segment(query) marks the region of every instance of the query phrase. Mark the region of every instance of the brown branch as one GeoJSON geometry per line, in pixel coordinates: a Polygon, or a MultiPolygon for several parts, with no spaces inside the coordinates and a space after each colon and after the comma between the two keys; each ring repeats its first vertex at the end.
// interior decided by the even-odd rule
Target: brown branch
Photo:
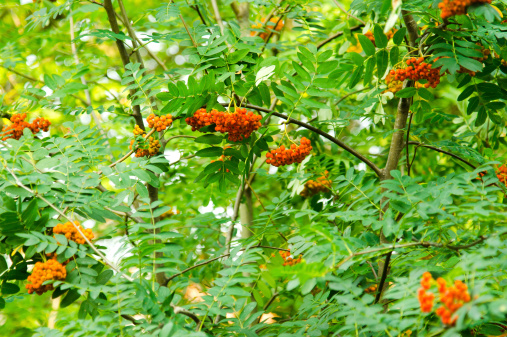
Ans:
{"type": "MultiPolygon", "coordinates": [[[[119,34],[120,32],[118,24],[116,17],[116,13],[113,7],[111,0],[104,0],[103,7],[106,11],[110,25],[112,30],[115,34],[119,34]]],[[[122,40],[116,39],[116,45],[121,57],[124,68],[126,70],[125,66],[130,63],[130,59],[127,51],[122,40]]],[[[142,130],[146,130],[145,129],[144,123],[139,105],[135,105],[133,108],[133,116],[137,124],[142,130]]],[[[135,93],[135,90],[131,89],[129,91],[131,96],[133,97],[135,93]]]]}
{"type": "MultiPolygon", "coordinates": [[[[230,255],[230,253],[225,253],[227,254],[224,254],[206,261],[201,262],[197,264],[187,268],[180,272],[172,275],[167,280],[166,286],[170,281],[179,276],[186,273],[187,272],[194,269],[208,264],[217,260],[221,259],[230,255]]],[[[290,251],[287,249],[281,248],[268,246],[260,245],[256,245],[249,248],[261,248],[277,250],[282,251],[290,251]]],[[[247,249],[246,248],[244,248],[239,251],[243,251],[247,249]]]]}
{"type": "Polygon", "coordinates": [[[415,141],[408,141],[408,145],[415,145],[418,147],[422,147],[427,148],[433,150],[437,152],[443,153],[452,157],[464,163],[474,169],[477,167],[459,156],[448,151],[446,151],[434,146],[428,145],[415,141]]]}
{"type": "Polygon", "coordinates": [[[377,175],[377,176],[381,177],[381,170],[372,162],[367,158],[340,140],[333,137],[327,133],[319,129],[308,124],[274,111],[269,109],[248,104],[243,104],[243,106],[256,110],[265,112],[270,113],[275,116],[285,120],[289,123],[295,124],[305,128],[313,132],[318,134],[334,143],[346,151],[350,153],[363,162],[373,170],[377,175]]]}
{"type": "Polygon", "coordinates": [[[407,171],[407,175],[410,176],[411,165],[409,155],[409,142],[410,132],[413,116],[413,112],[410,116],[406,138],[406,161],[407,171]]]}
{"type": "MultiPolygon", "coordinates": [[[[404,129],[406,128],[410,105],[411,105],[411,98],[400,98],[397,109],[394,127],[394,133],[391,142],[386,164],[384,168],[381,172],[381,181],[391,179],[391,171],[396,169],[398,166],[401,154],[403,150],[404,142],[404,129]]],[[[412,51],[408,54],[416,53],[418,49],[416,47],[416,41],[418,37],[419,31],[417,24],[412,16],[406,10],[402,10],[403,20],[409,34],[409,46],[412,47],[412,51]]],[[[387,255],[385,261],[379,260],[379,266],[378,273],[381,281],[386,279],[389,272],[389,267],[390,255],[387,255]]],[[[413,87],[414,81],[408,80],[403,83],[403,88],[413,87]]],[[[380,243],[388,243],[388,239],[384,236],[383,231],[380,231],[380,243]]],[[[379,287],[377,296],[380,300],[385,287],[379,287]]],[[[381,205],[385,204],[387,208],[387,198],[383,197],[381,201],[381,205]]]]}
{"type": "MultiPolygon", "coordinates": [[[[317,50],[321,49],[324,46],[335,39],[343,35],[345,33],[341,32],[338,32],[324,40],[317,45],[317,50]]],[[[365,26],[363,25],[356,25],[358,26],[351,27],[350,30],[352,32],[360,29],[365,26]]]]}

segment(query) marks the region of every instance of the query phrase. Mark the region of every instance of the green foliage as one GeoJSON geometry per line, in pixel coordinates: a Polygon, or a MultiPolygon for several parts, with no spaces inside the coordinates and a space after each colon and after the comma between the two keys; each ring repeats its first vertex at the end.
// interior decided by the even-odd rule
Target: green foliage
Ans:
{"type": "Polygon", "coordinates": [[[19,137],[0,138],[0,302],[2,333],[12,336],[420,336],[500,336],[507,331],[506,230],[506,162],[507,28],[502,21],[507,12],[502,1],[468,6],[467,15],[453,16],[442,22],[437,0],[395,2],[375,0],[344,2],[347,12],[339,11],[335,2],[193,2],[44,0],[22,5],[12,0],[1,5],[0,79],[0,126],[10,127],[12,115],[27,113],[27,123],[41,116],[51,121],[49,132],[32,133],[26,126],[19,137]],[[450,283],[462,279],[472,298],[455,312],[455,325],[444,325],[434,310],[441,305],[438,294],[431,314],[422,312],[417,297],[421,276],[426,270],[450,283]],[[240,106],[262,116],[261,127],[249,137],[233,143],[212,124],[192,132],[185,121],[199,109],[235,112],[240,106]],[[434,89],[424,87],[428,80],[406,81],[394,89],[390,71],[404,68],[411,57],[421,57],[439,71],[441,83],[434,89]],[[34,266],[53,258],[65,267],[66,279],[43,281],[53,289],[38,297],[25,289],[34,266]],[[278,167],[266,164],[266,153],[281,146],[299,146],[302,136],[311,140],[312,152],[301,163],[278,167]],[[91,242],[78,243],[70,236],[53,232],[56,225],[78,220],[96,236],[91,242]],[[156,133],[140,123],[150,115],[172,115],[173,125],[156,133]],[[154,156],[132,156],[156,139],[162,149],[154,156]],[[153,141],[131,133],[135,125],[144,128],[153,141]]]}

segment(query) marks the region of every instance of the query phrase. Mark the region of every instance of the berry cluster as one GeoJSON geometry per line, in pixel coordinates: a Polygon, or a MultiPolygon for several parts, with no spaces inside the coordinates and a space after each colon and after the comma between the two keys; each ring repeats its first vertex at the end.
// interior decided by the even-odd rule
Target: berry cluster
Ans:
{"type": "Polygon", "coordinates": [[[470,5],[478,3],[491,3],[491,0],[443,0],[437,5],[441,11],[441,18],[444,19],[457,15],[462,15],[466,14],[467,9],[470,5]]]}
{"type": "MultiPolygon", "coordinates": [[[[136,148],[136,152],[135,157],[142,157],[149,156],[151,157],[157,155],[161,147],[160,142],[153,137],[148,137],[148,144],[145,143],[146,132],[136,125],[133,131],[134,135],[143,137],[143,142],[139,144],[136,148]]],[[[151,115],[147,118],[150,127],[154,126],[160,131],[164,130],[166,127],[171,125],[172,120],[165,118],[162,120],[157,117],[150,119],[150,117],[155,115],[151,115]],[[167,122],[170,120],[170,123],[167,122]]],[[[136,142],[134,138],[130,143],[129,149],[133,149],[136,142]]]]}
{"type": "Polygon", "coordinates": [[[311,144],[309,139],[302,137],[300,146],[292,144],[290,148],[286,149],[284,145],[266,154],[267,159],[266,163],[277,167],[285,165],[289,165],[295,163],[295,162],[300,163],[309,155],[312,148],[311,144]]]}
{"type": "MultiPolygon", "coordinates": [[[[403,81],[397,80],[394,79],[394,76],[390,73],[386,76],[385,80],[387,87],[388,88],[381,93],[391,92],[394,94],[399,91],[403,88],[403,81]]],[[[415,88],[421,88],[425,85],[418,82],[415,83],[415,88]]]]}
{"type": "Polygon", "coordinates": [[[160,117],[153,114],[150,114],[147,118],[147,122],[149,127],[151,128],[155,128],[157,132],[158,131],[162,131],[171,126],[173,121],[172,116],[171,114],[160,116],[160,117]]]}
{"type": "Polygon", "coordinates": [[[293,258],[291,255],[290,250],[286,251],[281,251],[280,249],[279,253],[283,259],[284,261],[283,266],[292,266],[296,264],[300,263],[302,258],[301,255],[298,258],[294,259],[293,258]]]}
{"type": "Polygon", "coordinates": [[[139,135],[145,137],[143,136],[147,133],[145,131],[141,129],[138,125],[135,125],[133,132],[134,135],[137,136],[139,135]]]}
{"type": "Polygon", "coordinates": [[[377,291],[378,287],[378,285],[376,284],[374,285],[373,285],[369,287],[364,290],[365,293],[373,293],[377,291]]]}
{"type": "Polygon", "coordinates": [[[312,196],[321,192],[325,192],[329,191],[330,188],[332,183],[330,179],[328,178],[329,172],[326,170],[323,175],[318,178],[314,181],[315,180],[309,180],[305,183],[303,191],[299,194],[303,197],[307,197],[312,196]]]}
{"type": "MultiPolygon", "coordinates": [[[[62,234],[69,240],[71,240],[79,244],[85,244],[86,242],[85,238],[80,234],[71,222],[68,222],[64,224],[57,224],[53,229],[53,234],[62,234]]],[[[88,240],[93,240],[94,236],[91,229],[85,229],[80,225],[79,221],[74,220],[73,222],[80,228],[81,232],[85,235],[88,240]]]]}
{"type": "Polygon", "coordinates": [[[249,138],[252,133],[260,128],[262,116],[249,112],[243,108],[238,108],[234,113],[217,111],[216,109],[212,109],[208,114],[204,108],[203,108],[196,111],[193,117],[187,117],[185,121],[188,125],[192,126],[192,131],[200,130],[203,127],[215,124],[215,130],[222,133],[228,133],[228,140],[235,142],[240,141],[245,138],[249,138]]]}
{"type": "Polygon", "coordinates": [[[33,134],[37,133],[41,130],[47,132],[51,123],[47,120],[43,118],[39,117],[33,120],[31,124],[25,121],[26,117],[26,113],[22,113],[20,114],[15,114],[9,119],[12,123],[11,125],[3,127],[1,135],[3,140],[12,138],[18,140],[23,134],[23,130],[26,128],[30,129],[33,134]]]}
{"type": "Polygon", "coordinates": [[[53,285],[49,284],[43,285],[44,282],[50,280],[65,280],[67,274],[64,265],[60,263],[53,257],[45,262],[37,262],[34,267],[30,276],[28,276],[27,281],[29,282],[25,287],[28,291],[29,295],[35,292],[40,295],[47,291],[53,290],[53,285]]]}
{"type": "Polygon", "coordinates": [[[415,57],[406,61],[407,67],[394,70],[394,69],[390,71],[390,75],[393,76],[395,81],[400,81],[402,82],[407,79],[411,80],[416,81],[424,79],[428,81],[424,86],[426,88],[430,87],[435,88],[440,82],[440,67],[436,68],[432,68],[431,64],[424,62],[424,57],[415,58],[415,57]]]}
{"type": "Polygon", "coordinates": [[[501,183],[503,183],[507,188],[507,165],[505,164],[504,164],[497,169],[496,173],[497,177],[501,183]]]}
{"type": "Polygon", "coordinates": [[[431,292],[427,292],[433,284],[436,284],[440,296],[439,299],[442,305],[435,311],[436,315],[440,317],[443,324],[450,325],[454,325],[458,317],[454,313],[466,303],[470,301],[471,299],[467,286],[461,281],[455,280],[454,285],[448,287],[445,280],[443,278],[439,278],[435,281],[429,272],[425,272],[422,277],[421,282],[421,287],[418,291],[418,296],[421,307],[421,311],[426,312],[431,312],[435,295],[431,292]]]}
{"type": "MultiPolygon", "coordinates": [[[[259,37],[265,40],[269,37],[269,29],[273,30],[276,32],[280,32],[284,26],[284,22],[277,17],[273,17],[269,20],[275,25],[268,25],[266,31],[259,33],[259,37]]],[[[250,26],[254,29],[262,29],[264,25],[265,21],[265,17],[261,19],[262,23],[250,26]]],[[[255,31],[251,31],[250,35],[254,36],[258,33],[255,31]]]]}

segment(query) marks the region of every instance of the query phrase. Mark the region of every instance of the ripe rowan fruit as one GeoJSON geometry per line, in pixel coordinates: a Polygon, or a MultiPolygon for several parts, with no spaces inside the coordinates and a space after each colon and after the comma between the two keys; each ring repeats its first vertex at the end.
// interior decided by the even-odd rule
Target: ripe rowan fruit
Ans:
{"type": "Polygon", "coordinates": [[[442,0],[438,5],[439,9],[441,9],[441,16],[444,20],[452,16],[458,15],[462,15],[466,14],[467,9],[470,5],[478,3],[491,3],[491,0],[442,0]]]}
{"type": "Polygon", "coordinates": [[[378,287],[378,286],[379,285],[375,284],[369,287],[364,290],[365,293],[372,293],[377,291],[378,287]]]}
{"type": "MultiPolygon", "coordinates": [[[[80,234],[71,222],[68,222],[64,224],[57,224],[53,229],[53,234],[61,234],[65,236],[69,240],[71,240],[79,244],[85,244],[86,242],[85,238],[80,234]]],[[[80,225],[79,221],[74,220],[73,222],[78,226],[87,239],[91,241],[95,237],[91,229],[85,229],[80,225]]]]}
{"type": "MultiPolygon", "coordinates": [[[[269,21],[275,24],[273,25],[269,25],[267,26],[265,31],[260,33],[259,37],[265,40],[269,37],[270,32],[269,29],[273,30],[276,32],[280,32],[284,26],[284,22],[277,17],[272,17],[269,21]]],[[[251,26],[252,29],[262,29],[264,25],[265,21],[265,18],[262,18],[260,23],[251,26]]],[[[255,31],[251,31],[250,35],[254,36],[258,33],[255,31]]]]}
{"type": "Polygon", "coordinates": [[[279,250],[279,253],[281,257],[282,257],[284,261],[283,266],[292,266],[301,262],[302,257],[301,254],[298,258],[294,259],[291,255],[290,250],[286,251],[279,250]]]}
{"type": "MultiPolygon", "coordinates": [[[[390,74],[392,73],[388,73],[385,79],[385,82],[388,88],[381,93],[391,92],[394,94],[402,89],[403,89],[403,81],[397,80],[395,80],[393,75],[390,74]]],[[[416,82],[414,86],[416,88],[423,88],[424,84],[417,82],[416,82]]]]}
{"type": "Polygon", "coordinates": [[[147,122],[149,127],[151,128],[155,128],[157,132],[158,131],[162,131],[171,126],[173,121],[172,117],[173,116],[169,114],[167,115],[157,116],[154,114],[150,114],[147,118],[147,122]]]}
{"type": "Polygon", "coordinates": [[[448,325],[454,325],[458,317],[455,312],[471,299],[467,286],[461,280],[455,280],[454,285],[448,287],[445,280],[442,278],[438,278],[435,282],[429,272],[425,272],[422,277],[421,282],[421,287],[418,291],[418,297],[421,307],[421,311],[426,312],[431,312],[435,295],[427,291],[431,286],[436,283],[439,294],[439,301],[442,305],[435,311],[436,315],[440,317],[443,324],[448,325]]]}
{"type": "Polygon", "coordinates": [[[497,169],[496,173],[497,177],[501,183],[503,183],[507,188],[507,165],[505,164],[504,164],[497,169]]]}
{"type": "Polygon", "coordinates": [[[138,126],[140,125],[135,125],[133,132],[134,135],[136,136],[140,135],[141,136],[145,136],[143,135],[147,133],[138,126]]]}
{"type": "Polygon", "coordinates": [[[29,295],[35,292],[39,295],[43,294],[44,292],[49,291],[54,289],[52,284],[43,285],[44,282],[50,280],[65,280],[66,276],[66,270],[64,266],[55,259],[50,259],[45,262],[36,262],[31,275],[27,279],[28,283],[25,287],[28,291],[29,295]]]}
{"type": "Polygon", "coordinates": [[[19,114],[15,114],[9,119],[12,123],[10,126],[3,126],[1,136],[4,141],[10,138],[18,140],[23,134],[23,130],[26,128],[30,129],[33,134],[37,133],[41,130],[47,132],[51,123],[47,120],[41,117],[36,118],[30,123],[25,121],[26,117],[26,113],[19,114]]]}
{"type": "Polygon", "coordinates": [[[272,150],[268,153],[266,155],[267,158],[266,163],[277,167],[285,165],[289,165],[295,163],[295,162],[300,163],[309,155],[312,148],[311,144],[309,139],[302,137],[301,141],[301,145],[298,146],[293,143],[290,148],[286,149],[284,145],[280,146],[278,149],[272,150]]]}
{"type": "Polygon", "coordinates": [[[192,117],[188,117],[185,119],[186,123],[192,127],[192,131],[195,131],[207,126],[214,124],[216,132],[228,133],[228,139],[233,142],[237,142],[250,137],[252,133],[260,128],[262,116],[253,113],[243,108],[239,108],[234,112],[223,112],[212,109],[208,114],[205,109],[200,109],[196,111],[192,117]]]}
{"type": "Polygon", "coordinates": [[[328,178],[329,172],[326,170],[323,175],[318,178],[314,181],[315,180],[309,180],[304,184],[304,188],[302,192],[299,194],[303,197],[307,197],[312,196],[319,193],[329,191],[330,187],[331,187],[332,181],[328,178]]]}
{"type": "Polygon", "coordinates": [[[428,81],[424,86],[426,88],[430,87],[435,88],[440,82],[440,71],[441,67],[436,68],[432,68],[431,64],[425,62],[423,57],[416,58],[414,57],[407,60],[406,63],[407,67],[403,68],[395,69],[391,70],[389,74],[391,75],[394,80],[403,82],[407,79],[411,80],[416,81],[424,79],[428,81]]]}

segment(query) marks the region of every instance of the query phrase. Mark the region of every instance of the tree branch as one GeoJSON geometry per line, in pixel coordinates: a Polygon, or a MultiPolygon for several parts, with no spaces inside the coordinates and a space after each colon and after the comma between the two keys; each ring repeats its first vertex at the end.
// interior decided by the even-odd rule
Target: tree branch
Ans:
{"type": "MultiPolygon", "coordinates": [[[[179,276],[186,273],[187,272],[194,269],[208,264],[217,260],[221,259],[230,255],[230,253],[226,253],[224,254],[206,261],[201,262],[193,266],[189,267],[178,273],[174,274],[167,279],[166,287],[170,281],[179,276]]],[[[277,250],[282,251],[290,251],[287,249],[269,246],[260,245],[256,245],[249,248],[261,248],[277,250]]],[[[247,249],[245,248],[244,248],[239,251],[244,251],[247,249]]]]}
{"type": "MultiPolygon", "coordinates": [[[[334,143],[346,151],[350,153],[363,162],[373,170],[377,175],[377,176],[381,177],[381,170],[372,162],[367,158],[340,140],[333,137],[327,133],[319,129],[308,124],[274,111],[269,109],[248,104],[242,104],[246,107],[252,109],[269,113],[279,118],[287,120],[287,122],[298,125],[318,134],[334,143]]],[[[220,103],[223,105],[228,103],[220,103]]]]}
{"type": "MultiPolygon", "coordinates": [[[[119,27],[116,18],[116,13],[114,10],[111,0],[104,0],[103,6],[106,11],[108,18],[112,31],[116,34],[120,33],[119,27]]],[[[122,41],[117,39],[116,42],[117,48],[120,54],[125,71],[126,70],[125,66],[130,63],[130,59],[127,51],[122,41]]],[[[133,105],[133,116],[135,120],[137,125],[143,130],[145,130],[144,123],[139,105],[133,105]]],[[[135,90],[131,89],[129,91],[131,96],[135,95],[135,90]]]]}
{"type": "Polygon", "coordinates": [[[443,153],[452,157],[464,163],[474,169],[477,167],[459,156],[448,151],[446,151],[434,146],[428,145],[415,141],[408,141],[409,146],[410,145],[415,145],[418,147],[422,147],[427,148],[433,150],[437,152],[443,153]]]}

